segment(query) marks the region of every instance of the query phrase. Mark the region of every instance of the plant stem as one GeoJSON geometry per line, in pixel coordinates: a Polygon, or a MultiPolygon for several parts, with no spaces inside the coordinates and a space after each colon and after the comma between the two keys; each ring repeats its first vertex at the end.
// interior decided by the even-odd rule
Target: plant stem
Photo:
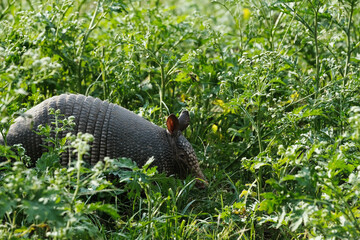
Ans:
{"type": "MultiPolygon", "coordinates": [[[[343,87],[345,90],[345,87],[347,83],[347,77],[349,69],[350,60],[352,51],[351,46],[351,32],[352,18],[354,10],[354,2],[351,2],[351,6],[349,18],[347,27],[345,30],[345,31],[347,38],[347,56],[344,69],[343,87]]],[[[343,108],[343,104],[344,100],[343,91],[341,91],[340,98],[340,112],[339,110],[340,116],[340,132],[343,133],[343,126],[344,126],[342,118],[343,108]]]]}
{"type": "Polygon", "coordinates": [[[318,15],[319,9],[317,5],[314,10],[314,15],[315,13],[314,20],[314,37],[315,45],[316,63],[316,69],[315,82],[316,86],[315,93],[316,91],[315,98],[316,100],[317,98],[319,93],[320,81],[319,73],[320,71],[319,56],[318,37],[318,15]]]}
{"type": "Polygon", "coordinates": [[[343,81],[344,86],[346,85],[347,77],[351,55],[352,50],[351,47],[351,32],[352,18],[354,10],[354,5],[355,5],[352,1],[350,12],[350,14],[346,31],[347,39],[347,55],[344,72],[344,83],[343,81]]]}
{"type": "Polygon", "coordinates": [[[147,236],[149,236],[152,231],[152,226],[153,228],[152,221],[152,206],[151,202],[152,204],[151,198],[149,194],[147,186],[145,184],[144,188],[145,194],[148,201],[148,219],[149,223],[147,227],[147,236]]]}
{"type": "MultiPolygon", "coordinates": [[[[257,129],[257,134],[259,146],[259,156],[263,151],[261,140],[261,116],[261,98],[262,86],[263,82],[258,77],[258,94],[257,98],[258,110],[256,127],[257,129]]],[[[258,192],[257,192],[259,204],[262,200],[261,198],[262,186],[262,167],[260,167],[258,171],[258,192]]],[[[260,239],[264,239],[264,233],[263,229],[260,229],[259,233],[260,237],[260,239]]]]}
{"type": "Polygon", "coordinates": [[[77,90],[80,91],[81,91],[82,73],[81,75],[82,56],[85,50],[85,45],[86,47],[87,40],[90,34],[95,28],[97,24],[98,23],[94,24],[99,8],[101,0],[98,0],[97,3],[96,8],[93,14],[91,21],[87,30],[85,34],[84,35],[81,45],[76,54],[79,59],[78,70],[78,75],[77,90]]]}
{"type": "Polygon", "coordinates": [[[165,88],[166,79],[164,66],[161,62],[160,64],[161,72],[161,80],[159,92],[160,96],[160,112],[162,112],[163,100],[164,100],[165,88]]]}
{"type": "Polygon", "coordinates": [[[15,0],[14,0],[10,2],[9,2],[5,9],[0,13],[0,19],[1,21],[3,17],[9,12],[11,7],[15,2],[15,0]]]}
{"type": "Polygon", "coordinates": [[[80,187],[80,176],[81,170],[82,154],[80,153],[77,154],[78,157],[76,165],[78,165],[77,168],[77,173],[76,188],[73,195],[72,202],[72,206],[74,206],[77,194],[78,194],[80,187]]]}
{"type": "Polygon", "coordinates": [[[257,124],[256,129],[257,127],[257,134],[259,146],[259,152],[261,153],[263,151],[261,141],[261,128],[260,124],[261,126],[260,120],[261,122],[261,97],[260,92],[259,90],[258,98],[257,103],[258,101],[258,109],[257,124]]]}
{"type": "MultiPolygon", "coordinates": [[[[315,48],[316,71],[315,74],[315,95],[314,97],[315,103],[318,98],[320,90],[320,60],[319,51],[318,32],[318,19],[319,7],[319,3],[315,0],[314,4],[310,1],[309,1],[312,6],[314,13],[314,28],[313,32],[315,48]]],[[[314,128],[317,132],[320,128],[320,118],[319,120],[318,118],[314,120],[314,128]]]]}

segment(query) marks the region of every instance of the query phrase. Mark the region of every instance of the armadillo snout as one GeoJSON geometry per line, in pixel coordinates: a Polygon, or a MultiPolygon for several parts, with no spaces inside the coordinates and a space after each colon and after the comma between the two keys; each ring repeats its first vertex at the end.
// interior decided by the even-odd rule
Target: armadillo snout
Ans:
{"type": "Polygon", "coordinates": [[[195,186],[200,189],[206,189],[208,185],[208,182],[203,179],[202,180],[196,179],[196,181],[195,186]]]}
{"type": "Polygon", "coordinates": [[[204,189],[208,186],[208,182],[206,178],[200,168],[199,165],[198,161],[196,159],[195,166],[193,168],[195,169],[194,172],[195,177],[199,179],[196,179],[196,187],[201,188],[199,189],[204,189]]]}

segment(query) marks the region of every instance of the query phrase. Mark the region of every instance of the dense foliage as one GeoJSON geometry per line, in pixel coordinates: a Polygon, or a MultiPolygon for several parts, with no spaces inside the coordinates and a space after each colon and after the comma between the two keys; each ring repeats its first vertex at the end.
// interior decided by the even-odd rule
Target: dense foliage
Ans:
{"type": "MultiPolygon", "coordinates": [[[[29,160],[22,146],[0,146],[0,239],[298,239],[357,239],[360,234],[360,67],[360,5],[358,0],[311,0],[303,1],[277,0],[161,1],[95,0],[0,0],[0,131],[4,137],[12,121],[26,110],[47,98],[66,92],[90,95],[122,105],[158,125],[164,125],[165,116],[185,108],[190,111],[192,123],[185,134],[194,147],[210,186],[205,190],[197,189],[191,177],[181,180],[158,173],[149,164],[140,169],[132,161],[125,159],[108,159],[89,169],[83,162],[83,156],[87,153],[92,137],[86,134],[58,139],[49,134],[73,127],[72,119],[58,120],[51,126],[43,126],[38,130],[52,146],[38,161],[35,168],[26,168],[29,160]],[[59,155],[71,145],[78,155],[66,168],[58,164],[59,155]]],[[[60,113],[53,112],[57,120],[60,113]]]]}

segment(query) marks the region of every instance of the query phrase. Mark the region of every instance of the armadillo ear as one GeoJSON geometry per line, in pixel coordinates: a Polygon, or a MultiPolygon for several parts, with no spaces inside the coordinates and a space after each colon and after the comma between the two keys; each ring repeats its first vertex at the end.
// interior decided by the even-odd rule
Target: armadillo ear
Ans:
{"type": "Polygon", "coordinates": [[[173,114],[171,114],[167,119],[167,128],[170,133],[171,135],[172,133],[172,135],[178,131],[180,126],[178,118],[173,114]]]}
{"type": "Polygon", "coordinates": [[[185,111],[182,111],[180,115],[178,121],[179,119],[179,130],[182,131],[186,129],[190,123],[190,119],[189,112],[187,110],[183,110],[185,111]]]}

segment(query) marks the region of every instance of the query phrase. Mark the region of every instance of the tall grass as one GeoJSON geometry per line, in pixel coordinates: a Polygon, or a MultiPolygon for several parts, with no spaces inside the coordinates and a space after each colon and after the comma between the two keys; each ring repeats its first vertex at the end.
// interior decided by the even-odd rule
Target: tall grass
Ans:
{"type": "Polygon", "coordinates": [[[193,121],[185,134],[194,147],[209,184],[206,190],[198,190],[192,177],[182,180],[160,174],[148,165],[140,169],[128,159],[109,159],[89,169],[82,161],[91,136],[68,136],[67,141],[53,132],[64,131],[59,126],[71,126],[71,119],[39,130],[49,142],[50,150],[39,159],[35,168],[25,168],[29,160],[23,147],[0,146],[0,152],[5,161],[0,163],[0,238],[53,239],[282,239],[356,239],[360,232],[358,195],[359,187],[359,51],[359,0],[341,0],[275,1],[271,0],[169,1],[61,0],[14,1],[2,0],[0,5],[0,132],[4,137],[13,120],[25,110],[51,96],[65,92],[87,94],[119,104],[160,125],[164,122],[162,117],[172,112],[177,113],[187,107],[193,121]],[[59,154],[71,146],[78,150],[69,168],[58,165],[59,154]]]}

